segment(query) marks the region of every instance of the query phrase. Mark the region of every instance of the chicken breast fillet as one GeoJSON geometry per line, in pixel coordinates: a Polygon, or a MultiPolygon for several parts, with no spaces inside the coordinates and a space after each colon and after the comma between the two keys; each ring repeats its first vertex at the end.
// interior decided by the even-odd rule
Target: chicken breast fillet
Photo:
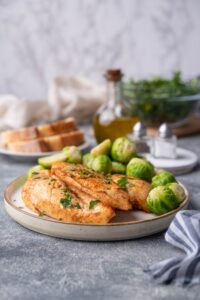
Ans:
{"type": "Polygon", "coordinates": [[[97,200],[101,201],[105,205],[122,210],[128,210],[132,209],[132,205],[129,200],[129,196],[127,192],[122,189],[109,177],[104,176],[93,171],[87,168],[82,165],[76,165],[63,162],[58,162],[52,165],[52,173],[54,174],[68,186],[73,192],[78,194],[82,192],[92,197],[97,200]]]}
{"type": "Polygon", "coordinates": [[[74,193],[66,187],[65,183],[55,176],[51,174],[51,171],[43,170],[38,173],[27,180],[23,188],[22,194],[22,198],[26,206],[30,209],[41,213],[61,221],[69,222],[92,223],[100,224],[104,224],[108,223],[113,216],[115,216],[115,211],[110,207],[105,205],[100,202],[96,201],[91,197],[83,193],[79,193],[78,195],[74,193]]]}
{"type": "MultiPolygon", "coordinates": [[[[146,199],[151,189],[152,189],[151,184],[141,179],[127,177],[128,182],[127,182],[126,186],[128,193],[130,197],[130,200],[133,205],[133,207],[144,211],[147,212],[149,212],[149,208],[148,208],[146,199]]],[[[117,174],[113,174],[112,177],[113,181],[117,183],[120,178],[124,177],[124,175],[117,174]]]]}

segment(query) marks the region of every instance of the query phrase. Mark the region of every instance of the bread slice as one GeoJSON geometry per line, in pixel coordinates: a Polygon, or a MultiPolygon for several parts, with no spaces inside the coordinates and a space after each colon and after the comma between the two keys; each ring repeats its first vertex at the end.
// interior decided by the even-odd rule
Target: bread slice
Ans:
{"type": "Polygon", "coordinates": [[[29,128],[25,128],[17,130],[13,130],[5,131],[1,133],[1,144],[4,146],[6,146],[11,142],[23,141],[35,139],[38,137],[37,131],[35,127],[27,127],[29,128]]]}
{"type": "Polygon", "coordinates": [[[41,125],[37,127],[30,127],[24,128],[17,130],[13,130],[5,131],[1,133],[1,143],[5,146],[6,146],[10,143],[22,141],[27,141],[44,137],[47,137],[60,134],[71,132],[76,130],[77,128],[74,118],[69,118],[62,120],[52,123],[41,125]]]}
{"type": "Polygon", "coordinates": [[[77,128],[74,118],[68,118],[64,120],[63,120],[48,124],[45,124],[37,127],[38,138],[39,137],[46,137],[55,135],[65,133],[71,132],[76,130],[77,128]]]}
{"type": "Polygon", "coordinates": [[[11,151],[18,152],[28,153],[41,152],[60,151],[63,147],[73,145],[77,146],[83,143],[84,141],[84,134],[81,130],[72,131],[72,132],[41,138],[35,139],[27,141],[21,141],[9,143],[6,148],[11,151]]]}

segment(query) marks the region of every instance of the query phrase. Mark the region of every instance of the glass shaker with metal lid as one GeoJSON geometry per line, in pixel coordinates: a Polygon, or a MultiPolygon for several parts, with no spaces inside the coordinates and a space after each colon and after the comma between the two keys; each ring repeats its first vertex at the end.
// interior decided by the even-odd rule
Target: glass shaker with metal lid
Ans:
{"type": "Polygon", "coordinates": [[[172,130],[167,123],[164,123],[159,127],[158,134],[154,139],[152,150],[152,155],[156,158],[164,158],[175,159],[176,157],[177,138],[175,137],[177,136],[173,135],[172,130]]]}
{"type": "Polygon", "coordinates": [[[146,153],[150,153],[151,151],[151,145],[152,139],[151,137],[147,135],[147,131],[145,125],[141,122],[137,122],[133,127],[133,131],[131,135],[128,136],[135,142],[137,152],[145,154],[146,153]]]}

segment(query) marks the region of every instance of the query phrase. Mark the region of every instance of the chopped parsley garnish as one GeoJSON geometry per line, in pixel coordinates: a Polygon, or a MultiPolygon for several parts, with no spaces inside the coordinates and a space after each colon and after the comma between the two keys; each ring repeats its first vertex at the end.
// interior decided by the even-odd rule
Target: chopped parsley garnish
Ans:
{"type": "Polygon", "coordinates": [[[80,170],[79,173],[80,178],[84,178],[83,179],[87,178],[94,177],[94,172],[90,170],[82,169],[84,170],[80,170]]]}
{"type": "Polygon", "coordinates": [[[100,201],[98,200],[91,200],[89,205],[89,209],[93,209],[100,201]]]}
{"type": "Polygon", "coordinates": [[[61,198],[60,201],[60,202],[64,208],[68,208],[72,205],[71,200],[72,196],[68,191],[65,195],[65,198],[61,198]]]}
{"type": "Polygon", "coordinates": [[[81,207],[79,203],[75,203],[77,204],[73,204],[74,207],[80,209],[81,209],[81,207]]]}
{"type": "Polygon", "coordinates": [[[111,174],[107,174],[105,177],[105,182],[106,184],[110,184],[112,181],[111,174]]]}
{"type": "Polygon", "coordinates": [[[67,170],[71,171],[75,171],[77,169],[73,167],[67,167],[67,170]]]}
{"type": "Polygon", "coordinates": [[[117,182],[117,183],[123,190],[127,190],[127,186],[128,182],[127,178],[124,176],[125,177],[121,177],[117,182]]]}
{"type": "Polygon", "coordinates": [[[43,217],[45,213],[44,211],[41,212],[40,210],[39,215],[41,217],[43,217]]]}
{"type": "Polygon", "coordinates": [[[36,171],[34,171],[33,170],[32,175],[38,175],[40,173],[36,171]]]}
{"type": "Polygon", "coordinates": [[[68,175],[72,178],[75,176],[73,175],[75,174],[71,173],[68,175]]]}

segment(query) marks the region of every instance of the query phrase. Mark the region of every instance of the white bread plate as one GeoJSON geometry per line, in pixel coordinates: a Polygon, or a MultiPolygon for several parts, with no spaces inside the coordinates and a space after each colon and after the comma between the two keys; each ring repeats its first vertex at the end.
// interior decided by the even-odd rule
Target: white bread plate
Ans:
{"type": "Polygon", "coordinates": [[[37,214],[26,208],[22,200],[21,193],[24,182],[25,184],[26,176],[21,176],[9,184],[4,193],[4,201],[6,210],[10,217],[23,226],[31,230],[47,235],[66,239],[94,241],[108,241],[134,239],[144,237],[166,230],[177,212],[183,209],[186,209],[189,201],[188,192],[186,188],[180,183],[183,188],[184,188],[186,196],[184,200],[177,209],[160,216],[136,210],[127,212],[117,211],[116,216],[107,225],[97,224],[65,223],[46,216],[40,216],[37,214]]]}
{"type": "MultiPolygon", "coordinates": [[[[55,154],[60,152],[60,151],[42,152],[27,153],[21,152],[17,152],[11,151],[5,148],[0,144],[0,154],[11,157],[12,158],[17,160],[26,161],[36,161],[38,158],[55,154]]],[[[77,146],[79,150],[84,151],[88,149],[91,145],[91,143],[89,139],[85,138],[85,142],[82,144],[78,146],[77,146]]]]}

